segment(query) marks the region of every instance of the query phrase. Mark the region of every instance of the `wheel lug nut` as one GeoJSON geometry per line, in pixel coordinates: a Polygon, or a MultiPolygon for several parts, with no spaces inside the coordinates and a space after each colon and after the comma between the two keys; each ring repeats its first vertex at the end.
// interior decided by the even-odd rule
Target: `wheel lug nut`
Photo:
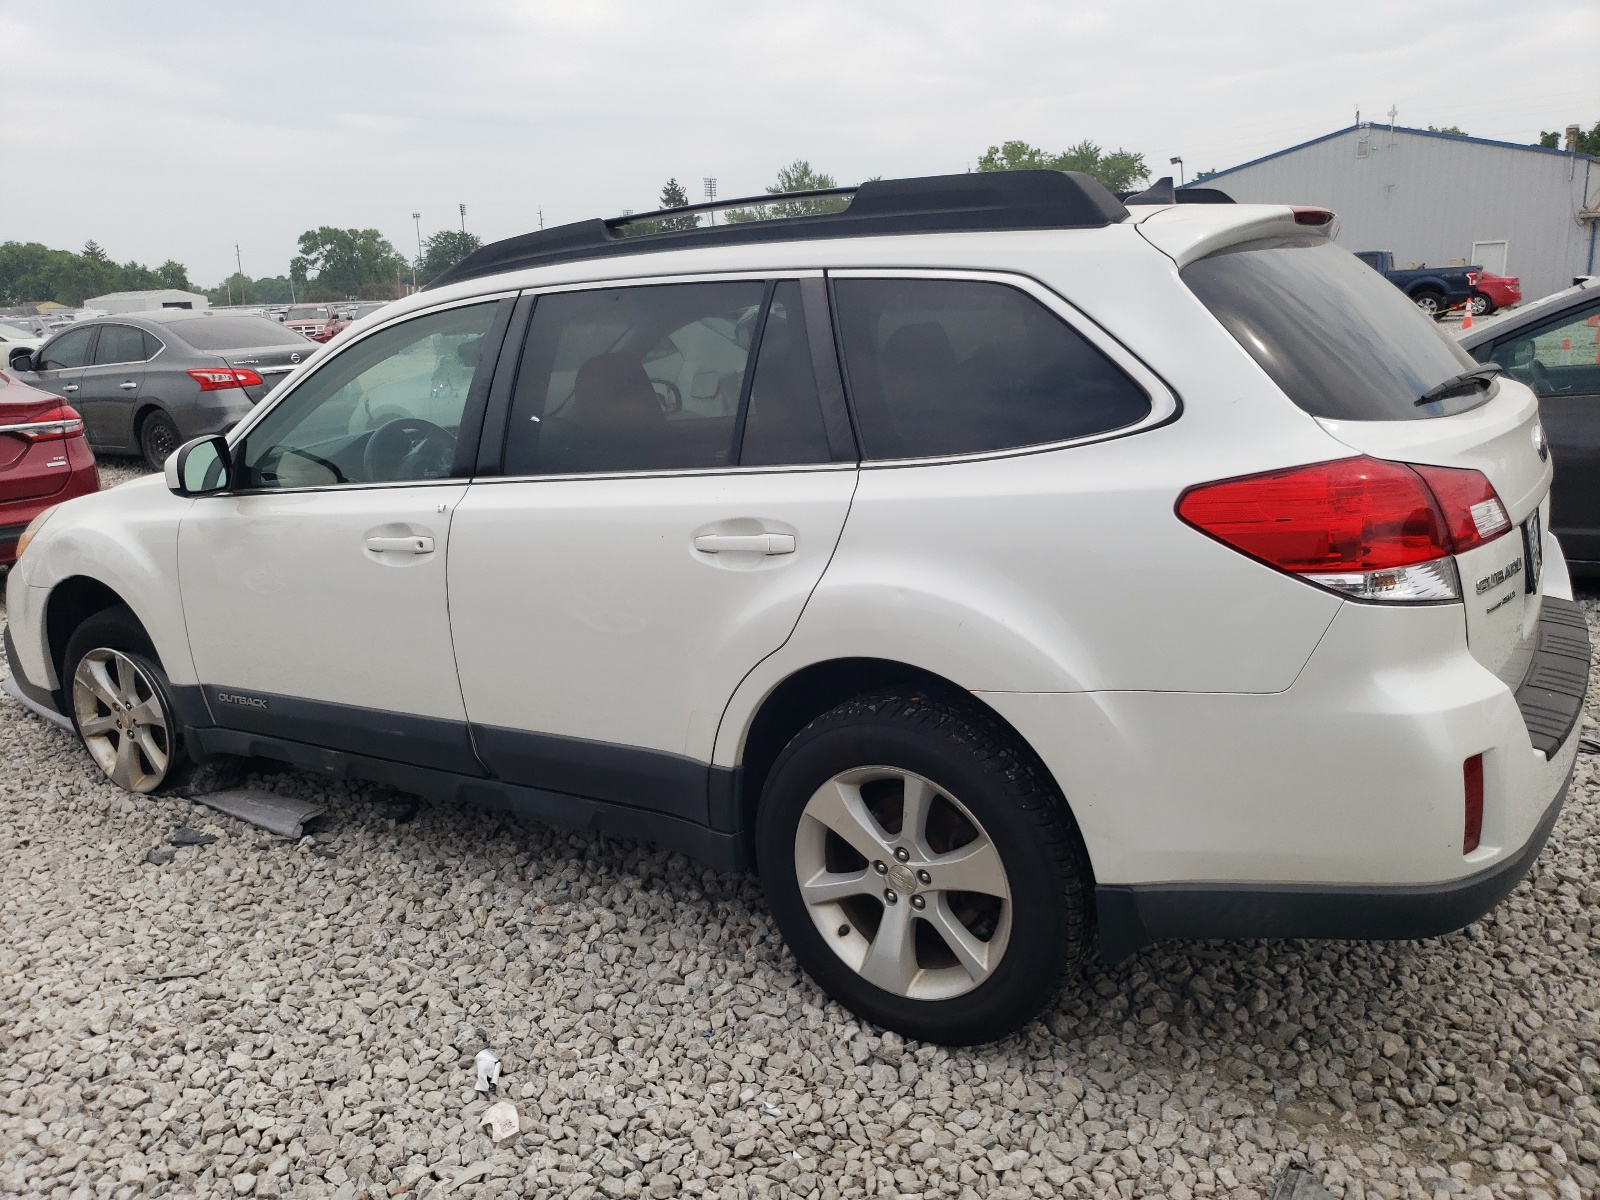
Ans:
{"type": "Polygon", "coordinates": [[[883,861],[878,860],[873,862],[873,867],[876,872],[881,875],[887,873],[888,867],[883,861]]]}
{"type": "Polygon", "coordinates": [[[908,849],[901,847],[896,849],[894,853],[896,860],[902,863],[907,862],[910,856],[908,849]]]}
{"type": "Polygon", "coordinates": [[[885,889],[884,894],[885,902],[890,905],[897,903],[898,897],[896,893],[891,889],[885,889]]]}
{"type": "Polygon", "coordinates": [[[931,883],[931,876],[929,872],[925,870],[918,870],[917,877],[920,883],[926,885],[931,883]]]}
{"type": "Polygon", "coordinates": [[[920,910],[925,907],[925,900],[923,896],[915,894],[910,897],[910,902],[913,908],[920,910]]]}

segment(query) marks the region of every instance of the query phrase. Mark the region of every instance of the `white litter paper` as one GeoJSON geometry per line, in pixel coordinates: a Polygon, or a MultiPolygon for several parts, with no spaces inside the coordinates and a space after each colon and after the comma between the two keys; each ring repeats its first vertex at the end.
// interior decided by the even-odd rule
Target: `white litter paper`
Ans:
{"type": "Polygon", "coordinates": [[[257,788],[237,788],[193,796],[193,799],[216,810],[243,820],[282,837],[297,839],[303,835],[303,824],[324,811],[321,806],[257,788]]]}
{"type": "Polygon", "coordinates": [[[492,1140],[498,1143],[519,1133],[520,1129],[519,1113],[511,1102],[502,1100],[489,1107],[483,1115],[479,1123],[489,1125],[492,1140]]]}
{"type": "Polygon", "coordinates": [[[484,1049],[479,1052],[475,1058],[476,1074],[475,1090],[481,1092],[490,1092],[498,1081],[501,1071],[501,1060],[492,1050],[484,1049]]]}

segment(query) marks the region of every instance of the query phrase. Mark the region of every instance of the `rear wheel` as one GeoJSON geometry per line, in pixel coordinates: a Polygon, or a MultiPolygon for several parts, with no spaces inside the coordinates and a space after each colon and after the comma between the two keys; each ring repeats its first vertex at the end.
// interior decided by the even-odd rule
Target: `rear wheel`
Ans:
{"type": "Polygon", "coordinates": [[[160,410],[154,410],[147,414],[140,426],[139,441],[142,454],[152,470],[161,471],[166,460],[179,446],[180,433],[168,414],[160,410]]]}
{"type": "Polygon", "coordinates": [[[1480,292],[1473,294],[1471,302],[1471,311],[1474,317],[1486,316],[1492,314],[1497,307],[1489,296],[1480,292]]]}
{"type": "Polygon", "coordinates": [[[185,757],[168,683],[150,641],[130,609],[120,606],[97,613],[83,622],[69,639],[63,662],[63,676],[67,680],[72,720],[90,756],[112,782],[135,793],[152,793],[177,771],[185,757]]]}
{"type": "Polygon", "coordinates": [[[1031,751],[997,720],[960,699],[898,690],[867,695],[839,706],[807,726],[780,755],[766,784],[757,829],[758,869],[777,923],[802,966],[836,1000],[873,1023],[922,1040],[972,1045],[1004,1037],[1037,1016],[1089,949],[1089,870],[1080,837],[1066,804],[1031,751]]]}

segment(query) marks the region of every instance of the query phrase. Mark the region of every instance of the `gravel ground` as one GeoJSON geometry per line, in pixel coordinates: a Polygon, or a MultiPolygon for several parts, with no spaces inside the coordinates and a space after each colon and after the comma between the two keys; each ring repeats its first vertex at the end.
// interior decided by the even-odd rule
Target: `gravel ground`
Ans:
{"type": "Polygon", "coordinates": [[[1567,808],[1533,876],[1488,918],[1462,933],[1423,943],[1166,944],[1092,976],[1041,1021],[1000,1046],[954,1051],[908,1043],[860,1025],[797,973],[751,879],[718,875],[643,845],[563,832],[284,770],[252,782],[328,804],[329,816],[313,838],[284,842],[178,798],[134,799],[103,782],[72,738],[0,700],[0,1195],[80,1198],[142,1195],[672,1197],[1265,1196],[1290,1163],[1306,1163],[1335,1196],[1595,1197],[1600,1159],[1600,943],[1590,929],[1600,897],[1595,848],[1599,760],[1584,755],[1567,808]],[[522,1134],[497,1146],[478,1127],[487,1102],[472,1091],[472,1057],[487,1046],[505,1063],[499,1092],[521,1111],[522,1134]],[[144,860],[181,826],[216,835],[159,866],[144,860]]]}

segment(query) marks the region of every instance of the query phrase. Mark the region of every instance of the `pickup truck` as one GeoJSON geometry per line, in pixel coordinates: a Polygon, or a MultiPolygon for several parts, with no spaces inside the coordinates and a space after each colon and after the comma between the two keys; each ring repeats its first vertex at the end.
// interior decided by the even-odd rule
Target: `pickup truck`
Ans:
{"type": "Polygon", "coordinates": [[[1471,266],[1447,267],[1422,267],[1411,269],[1396,269],[1391,251],[1358,251],[1356,256],[1376,270],[1406,294],[1427,315],[1439,318],[1446,312],[1466,304],[1472,299],[1481,267],[1471,266]]]}

